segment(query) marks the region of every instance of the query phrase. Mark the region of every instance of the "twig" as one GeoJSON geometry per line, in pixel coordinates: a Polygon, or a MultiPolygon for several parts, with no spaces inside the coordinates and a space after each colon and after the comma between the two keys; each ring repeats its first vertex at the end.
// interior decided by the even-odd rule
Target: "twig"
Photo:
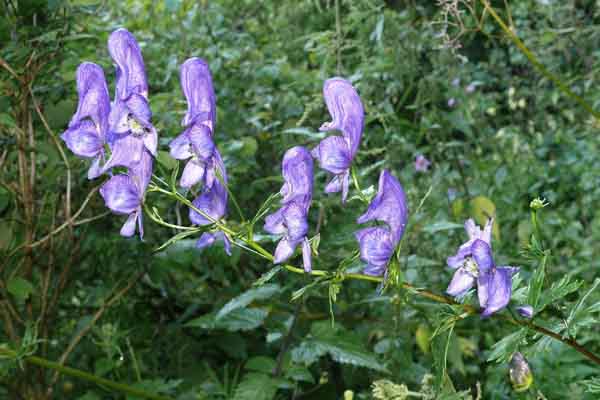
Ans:
{"type": "MultiPolygon", "coordinates": [[[[34,365],[49,369],[53,369],[59,373],[92,382],[100,386],[106,387],[122,393],[151,400],[173,400],[173,398],[156,394],[149,393],[140,389],[127,385],[116,382],[89,373],[81,370],[61,365],[59,363],[35,356],[23,357],[22,361],[34,365]]],[[[18,354],[14,351],[6,348],[0,348],[0,355],[11,358],[16,358],[18,354]]]]}
{"type": "Polygon", "coordinates": [[[507,36],[539,71],[544,76],[555,84],[566,95],[575,101],[585,109],[590,114],[595,118],[600,120],[600,112],[594,110],[593,107],[580,96],[575,93],[557,76],[548,70],[526,46],[516,34],[513,29],[509,28],[504,21],[489,4],[488,0],[480,0],[486,10],[494,19],[507,36]]]}
{"type": "MultiPolygon", "coordinates": [[[[100,308],[94,315],[89,323],[73,338],[60,358],[58,364],[62,366],[65,362],[70,354],[83,338],[92,328],[97,321],[101,318],[105,311],[113,305],[131,289],[140,278],[144,275],[145,271],[140,271],[128,282],[129,283],[107,301],[100,308]]],[[[51,387],[55,384],[59,376],[59,371],[57,370],[52,380],[51,387]]]]}

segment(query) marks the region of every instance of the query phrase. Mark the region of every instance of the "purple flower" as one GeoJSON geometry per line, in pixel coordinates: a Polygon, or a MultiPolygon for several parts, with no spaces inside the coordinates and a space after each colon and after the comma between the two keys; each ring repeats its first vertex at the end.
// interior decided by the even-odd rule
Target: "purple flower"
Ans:
{"type": "Polygon", "coordinates": [[[452,86],[457,87],[460,85],[460,78],[456,77],[458,78],[454,78],[451,83],[452,83],[452,86]]]}
{"type": "Polygon", "coordinates": [[[151,122],[152,115],[148,101],[148,88],[144,64],[139,46],[132,34],[124,29],[118,29],[111,34],[108,41],[109,52],[116,65],[116,88],[114,100],[109,118],[110,132],[109,142],[112,153],[110,158],[104,167],[104,171],[116,166],[122,166],[129,167],[139,162],[145,149],[155,156],[157,149],[157,133],[151,122]]]}
{"type": "Polygon", "coordinates": [[[470,93],[469,94],[473,93],[476,89],[476,83],[470,83],[465,89],[466,93],[470,93]]]}
{"type": "Polygon", "coordinates": [[[307,211],[312,198],[313,186],[313,162],[310,154],[304,147],[296,146],[288,150],[284,155],[282,163],[282,174],[284,179],[284,183],[280,191],[281,195],[283,196],[282,203],[287,204],[293,201],[298,201],[303,202],[307,211]]]}
{"type": "Polygon", "coordinates": [[[517,392],[522,392],[527,391],[532,384],[534,379],[531,369],[526,359],[520,352],[515,352],[511,358],[509,365],[509,377],[514,390],[517,392]]]}
{"type": "Polygon", "coordinates": [[[395,177],[390,174],[388,170],[384,170],[380,173],[378,192],[370,204],[366,212],[357,221],[360,225],[369,221],[377,221],[385,223],[387,227],[382,226],[365,228],[356,232],[355,236],[359,243],[361,259],[367,263],[364,273],[370,275],[382,275],[386,270],[388,263],[403,235],[408,219],[408,208],[406,196],[402,187],[395,177]]]}
{"type": "Polygon", "coordinates": [[[534,311],[532,306],[528,305],[525,305],[517,307],[517,310],[518,314],[525,318],[530,319],[532,318],[533,314],[534,311]]]}
{"type": "MultiPolygon", "coordinates": [[[[227,212],[227,205],[228,195],[227,190],[220,181],[216,180],[213,185],[198,196],[193,202],[194,207],[203,212],[204,215],[190,208],[189,217],[193,224],[202,226],[209,225],[223,218],[227,212]]],[[[217,228],[216,230],[209,232],[204,232],[196,243],[196,247],[201,248],[210,246],[220,239],[224,242],[224,247],[227,254],[231,256],[231,244],[226,234],[217,228]]],[[[223,168],[223,176],[226,180],[225,170],[223,168]]]]}
{"type": "Polygon", "coordinates": [[[282,164],[282,172],[284,179],[284,183],[280,192],[283,196],[281,209],[266,217],[264,228],[269,233],[282,236],[276,248],[274,256],[274,263],[279,264],[290,258],[298,245],[302,243],[303,264],[306,272],[310,272],[312,268],[310,244],[307,237],[308,231],[308,212],[312,198],[313,163],[309,151],[303,147],[297,146],[290,149],[285,153],[282,164]]]}
{"type": "Polygon", "coordinates": [[[102,68],[95,64],[88,62],[84,62],[77,68],[77,88],[79,99],[77,110],[69,123],[68,128],[61,136],[70,150],[78,156],[93,159],[92,164],[88,172],[88,179],[94,179],[102,173],[100,164],[104,157],[104,145],[108,131],[108,118],[110,110],[110,104],[109,95],[105,78],[102,68]]]}
{"type": "Polygon", "coordinates": [[[185,167],[179,184],[185,188],[189,188],[200,182],[207,188],[211,188],[215,179],[216,169],[222,167],[222,161],[213,141],[213,132],[216,114],[216,103],[210,71],[206,62],[198,58],[190,58],[181,66],[181,85],[188,104],[188,109],[182,123],[187,129],[170,143],[170,153],[173,158],[181,160],[189,159],[185,167]]]}
{"type": "Polygon", "coordinates": [[[187,101],[188,109],[182,121],[182,126],[188,126],[196,124],[205,124],[213,133],[216,120],[216,99],[213,87],[211,73],[207,63],[202,59],[194,57],[185,61],[181,68],[180,78],[181,80],[181,86],[187,101]]]}
{"type": "Polygon", "coordinates": [[[323,139],[317,147],[313,149],[311,153],[319,162],[321,167],[334,175],[333,179],[326,185],[325,193],[332,193],[342,191],[342,202],[346,201],[349,184],[349,173],[352,161],[360,144],[364,121],[364,109],[360,98],[356,90],[349,81],[338,77],[327,79],[324,85],[323,93],[328,110],[332,118],[332,122],[326,122],[320,127],[320,131],[326,131],[337,130],[341,131],[343,136],[331,136],[323,139]]]}
{"type": "Polygon", "coordinates": [[[496,267],[493,260],[491,246],[491,231],[493,223],[492,219],[488,220],[483,230],[476,226],[473,220],[469,219],[465,224],[465,228],[469,236],[469,240],[459,247],[457,254],[448,258],[447,262],[448,266],[456,270],[452,279],[446,291],[450,296],[461,297],[477,283],[477,289],[480,306],[483,310],[482,316],[488,316],[506,307],[510,300],[512,289],[512,277],[519,269],[514,267],[496,267]]]}
{"type": "Polygon", "coordinates": [[[419,154],[415,159],[415,170],[418,172],[426,172],[431,164],[432,163],[421,154],[419,154]]]}
{"type": "Polygon", "coordinates": [[[449,108],[453,108],[456,104],[457,102],[455,98],[450,98],[449,100],[448,98],[447,104],[449,108]]]}

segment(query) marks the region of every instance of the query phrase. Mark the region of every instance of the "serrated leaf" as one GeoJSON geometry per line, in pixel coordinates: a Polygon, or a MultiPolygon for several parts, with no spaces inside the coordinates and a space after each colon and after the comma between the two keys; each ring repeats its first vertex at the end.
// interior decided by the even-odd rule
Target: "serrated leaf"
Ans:
{"type": "Polygon", "coordinates": [[[34,289],[33,285],[29,281],[24,279],[20,277],[14,277],[8,281],[7,285],[7,289],[9,293],[13,295],[17,300],[24,301],[30,296],[34,289]]]}
{"type": "Polygon", "coordinates": [[[269,400],[273,399],[276,393],[279,381],[263,373],[256,373],[252,373],[246,374],[240,384],[236,388],[233,400],[269,400]]]}
{"type": "Polygon", "coordinates": [[[252,288],[231,300],[222,307],[216,315],[216,319],[219,320],[233,311],[245,307],[254,301],[267,299],[280,292],[281,290],[280,286],[276,284],[267,284],[262,286],[252,288]]]}
{"type": "Polygon", "coordinates": [[[292,358],[295,363],[309,365],[315,362],[320,357],[326,354],[330,355],[334,361],[345,364],[349,364],[363,367],[383,372],[389,372],[375,356],[361,345],[359,341],[353,340],[349,332],[340,330],[333,328],[327,323],[312,324],[310,337],[303,341],[299,346],[292,350],[292,358]]]}
{"type": "Polygon", "coordinates": [[[553,283],[549,289],[544,292],[539,301],[538,312],[544,309],[547,305],[551,304],[560,299],[562,299],[569,294],[575,291],[580,287],[583,282],[579,281],[570,282],[570,277],[566,274],[560,281],[553,283]]]}

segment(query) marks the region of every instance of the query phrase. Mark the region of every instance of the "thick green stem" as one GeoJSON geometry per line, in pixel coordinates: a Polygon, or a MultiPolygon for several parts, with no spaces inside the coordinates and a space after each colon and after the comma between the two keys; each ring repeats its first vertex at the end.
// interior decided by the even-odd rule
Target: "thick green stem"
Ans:
{"type": "Polygon", "coordinates": [[[600,119],[600,112],[595,111],[592,106],[581,97],[575,93],[557,76],[548,70],[526,46],[516,34],[492,8],[487,0],[480,0],[485,8],[490,14],[509,38],[519,49],[541,74],[551,81],[566,95],[578,103],[589,113],[597,119],[600,119]]]}
{"type": "MultiPolygon", "coordinates": [[[[140,389],[135,388],[131,386],[119,383],[73,368],[61,365],[61,364],[36,356],[28,356],[21,359],[27,363],[45,368],[54,370],[62,374],[67,375],[95,383],[100,386],[106,387],[122,393],[150,400],[173,400],[171,397],[163,396],[146,392],[140,389]]],[[[17,354],[15,351],[4,348],[0,348],[0,356],[11,358],[16,358],[17,354]]]]}

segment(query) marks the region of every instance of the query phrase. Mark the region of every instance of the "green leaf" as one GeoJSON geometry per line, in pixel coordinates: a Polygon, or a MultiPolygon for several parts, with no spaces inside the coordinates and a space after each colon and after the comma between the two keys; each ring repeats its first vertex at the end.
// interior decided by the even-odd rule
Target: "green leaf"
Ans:
{"type": "Polygon", "coordinates": [[[530,280],[528,294],[527,303],[535,309],[537,307],[542,290],[542,287],[544,282],[546,265],[547,259],[547,255],[544,255],[530,280]]]}
{"type": "Polygon", "coordinates": [[[517,331],[505,337],[493,345],[491,351],[488,356],[487,361],[491,362],[495,361],[499,363],[507,362],[512,356],[515,351],[517,351],[522,342],[527,336],[527,328],[522,328],[517,331]]]}
{"type": "Polygon", "coordinates": [[[569,294],[579,289],[579,288],[583,282],[579,281],[570,282],[570,277],[566,274],[560,281],[553,283],[549,289],[544,292],[539,301],[538,312],[544,309],[547,305],[551,304],[560,299],[562,299],[569,294]]]}
{"type": "Polygon", "coordinates": [[[361,344],[358,340],[354,339],[352,333],[339,329],[331,328],[329,322],[323,323],[315,323],[311,328],[311,333],[307,339],[302,342],[299,346],[292,350],[292,357],[293,361],[300,364],[309,365],[317,361],[318,358],[326,354],[330,355],[334,361],[345,364],[349,364],[363,367],[383,372],[389,372],[375,356],[361,344]]]}
{"type": "Polygon", "coordinates": [[[271,374],[276,366],[276,361],[270,357],[262,356],[257,356],[249,359],[244,367],[247,370],[266,373],[267,374],[271,374]]]}
{"type": "Polygon", "coordinates": [[[259,286],[263,285],[273,278],[275,275],[283,269],[283,267],[279,265],[277,265],[268,271],[262,274],[260,278],[255,281],[253,285],[255,286],[259,286]]]}
{"type": "Polygon", "coordinates": [[[274,398],[279,384],[279,380],[275,379],[268,375],[261,373],[256,373],[252,373],[246,374],[240,384],[236,388],[233,400],[270,400],[274,398]]]}
{"type": "Polygon", "coordinates": [[[440,231],[450,230],[455,229],[462,229],[464,225],[446,221],[440,221],[428,225],[423,228],[423,231],[430,233],[434,233],[440,231]]]}
{"type": "Polygon", "coordinates": [[[7,284],[7,288],[8,292],[14,296],[17,300],[24,301],[33,293],[34,289],[33,285],[28,281],[20,277],[13,277],[7,284]]]}
{"type": "Polygon", "coordinates": [[[296,364],[292,364],[285,368],[284,373],[285,371],[285,377],[297,382],[302,382],[315,383],[314,378],[310,371],[306,367],[296,364]]]}
{"type": "Polygon", "coordinates": [[[213,313],[208,314],[192,320],[184,325],[188,327],[197,327],[209,330],[222,329],[234,332],[235,331],[241,331],[251,330],[261,326],[268,315],[268,311],[263,309],[257,308],[245,309],[247,308],[240,308],[230,312],[225,316],[217,320],[213,313]]]}
{"type": "Polygon", "coordinates": [[[447,362],[449,346],[451,341],[454,327],[454,319],[452,319],[453,322],[447,327],[441,330],[438,328],[437,332],[431,341],[431,349],[434,360],[435,380],[434,386],[437,393],[439,393],[445,385],[447,379],[447,362]]]}
{"type": "Polygon", "coordinates": [[[169,153],[169,152],[161,150],[162,151],[159,151],[156,158],[158,162],[168,170],[172,170],[177,166],[178,162],[178,161],[171,157],[169,153]]]}
{"type": "Polygon", "coordinates": [[[280,292],[281,290],[280,286],[276,284],[267,284],[262,286],[252,288],[240,295],[234,298],[224,305],[220,311],[216,314],[216,318],[218,321],[233,311],[237,309],[245,307],[254,301],[267,299],[280,292]]]}

